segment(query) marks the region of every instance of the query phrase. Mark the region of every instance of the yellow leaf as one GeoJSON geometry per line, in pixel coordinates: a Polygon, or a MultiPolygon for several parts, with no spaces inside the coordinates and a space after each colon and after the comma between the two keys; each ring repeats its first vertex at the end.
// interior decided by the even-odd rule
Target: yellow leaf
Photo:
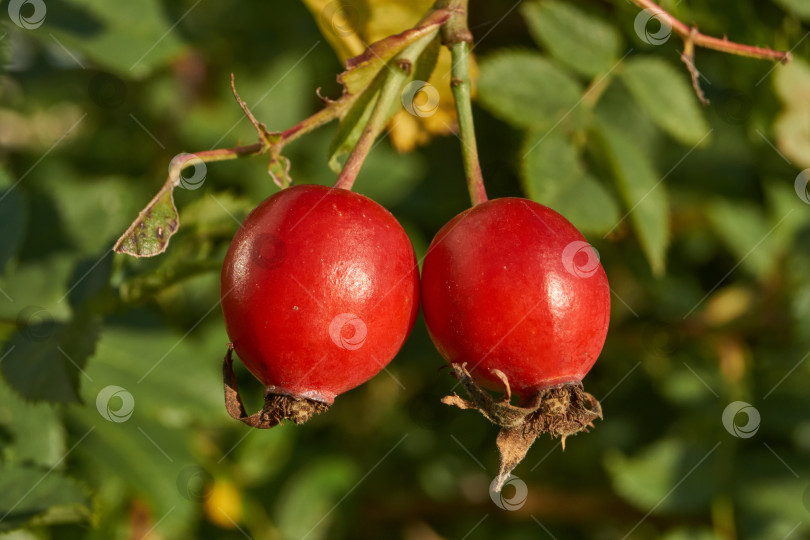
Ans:
{"type": "MultiPolygon", "coordinates": [[[[369,44],[412,27],[417,24],[433,4],[433,0],[353,0],[349,1],[331,0],[302,0],[315,19],[319,29],[343,62],[362,53],[369,44]]],[[[406,108],[395,115],[390,122],[391,129],[389,135],[394,146],[403,153],[426,143],[434,136],[447,134],[455,130],[456,120],[454,104],[450,87],[451,56],[447,48],[442,48],[436,67],[426,86],[416,93],[403,92],[403,104],[406,108]]],[[[477,66],[471,54],[470,76],[474,83],[477,76],[477,66]]]]}

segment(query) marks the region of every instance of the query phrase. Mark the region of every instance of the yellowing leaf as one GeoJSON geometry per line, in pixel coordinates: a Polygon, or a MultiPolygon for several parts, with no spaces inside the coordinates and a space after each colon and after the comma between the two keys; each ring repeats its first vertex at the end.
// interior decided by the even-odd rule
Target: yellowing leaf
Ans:
{"type": "MultiPolygon", "coordinates": [[[[346,2],[335,0],[304,0],[304,4],[309,9],[322,33],[342,61],[361,54],[369,44],[413,27],[428,11],[435,2],[428,0],[407,1],[403,0],[361,0],[346,2]]],[[[391,119],[389,135],[394,146],[400,151],[409,151],[417,146],[427,143],[433,136],[447,134],[451,132],[456,123],[454,103],[450,86],[451,72],[451,54],[443,47],[431,76],[425,81],[428,85],[427,90],[434,94],[430,101],[438,105],[430,109],[429,114],[413,114],[405,110],[399,112],[391,119]]],[[[473,84],[479,71],[471,54],[470,74],[473,84]]]]}
{"type": "MultiPolygon", "coordinates": [[[[329,165],[337,173],[341,168],[339,157],[351,151],[365,128],[372,111],[377,105],[377,98],[383,86],[388,83],[388,73],[382,71],[388,68],[388,61],[396,61],[396,55],[421,39],[431,39],[430,43],[424,48],[415,61],[411,62],[407,78],[403,82],[403,96],[407,94],[409,88],[422,88],[424,79],[428,79],[435,66],[439,47],[437,32],[440,25],[448,19],[450,13],[445,10],[435,10],[417,26],[374,43],[362,54],[347,61],[347,70],[337,78],[344,86],[344,93],[340,99],[329,105],[340,108],[340,126],[330,148],[329,165]]],[[[404,103],[395,102],[386,117],[390,118],[404,103]]]]}

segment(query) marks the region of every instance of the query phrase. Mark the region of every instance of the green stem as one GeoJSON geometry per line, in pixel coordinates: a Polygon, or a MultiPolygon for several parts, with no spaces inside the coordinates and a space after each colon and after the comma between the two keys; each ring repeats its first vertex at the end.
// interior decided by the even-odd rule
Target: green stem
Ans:
{"type": "Polygon", "coordinates": [[[471,103],[471,85],[469,73],[470,50],[473,37],[468,27],[467,17],[469,0],[439,0],[435,7],[446,9],[452,13],[442,30],[443,43],[450,49],[452,57],[451,87],[458,119],[463,165],[471,203],[475,205],[488,200],[479,161],[471,103]]]}
{"type": "Polygon", "coordinates": [[[459,135],[466,179],[471,201],[474,205],[488,201],[479,160],[471,104],[471,86],[469,74],[469,56],[470,44],[466,41],[457,41],[450,46],[452,55],[452,78],[451,85],[455,103],[459,126],[459,135]]]}
{"type": "Polygon", "coordinates": [[[378,95],[369,119],[338,177],[333,187],[350,190],[376,138],[381,133],[389,119],[392,110],[401,93],[404,84],[410,75],[414,64],[424,50],[438,33],[438,29],[422,37],[406,48],[390,62],[384,83],[378,95]]]}

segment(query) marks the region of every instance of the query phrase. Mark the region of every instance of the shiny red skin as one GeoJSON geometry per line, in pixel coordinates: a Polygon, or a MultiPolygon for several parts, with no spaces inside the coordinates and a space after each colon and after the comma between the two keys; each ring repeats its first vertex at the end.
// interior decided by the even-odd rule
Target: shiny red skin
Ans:
{"type": "Polygon", "coordinates": [[[603,346],[609,325],[610,293],[607,278],[596,254],[575,227],[557,212],[535,202],[518,198],[501,198],[480,204],[456,216],[439,231],[429,247],[422,271],[422,308],[430,335],[442,356],[451,363],[465,363],[476,379],[490,388],[503,390],[503,384],[490,371],[500,369],[508,378],[513,392],[528,397],[543,389],[563,384],[580,382],[594,364],[603,346]]]}
{"type": "Polygon", "coordinates": [[[373,200],[347,190],[314,185],[302,185],[282,190],[259,204],[245,220],[232,241],[224,262],[221,278],[222,306],[227,332],[241,361],[273,393],[303,397],[331,404],[335,396],[360,385],[382,370],[400,349],[412,329],[418,310],[419,283],[417,262],[409,238],[393,215],[373,200]]]}

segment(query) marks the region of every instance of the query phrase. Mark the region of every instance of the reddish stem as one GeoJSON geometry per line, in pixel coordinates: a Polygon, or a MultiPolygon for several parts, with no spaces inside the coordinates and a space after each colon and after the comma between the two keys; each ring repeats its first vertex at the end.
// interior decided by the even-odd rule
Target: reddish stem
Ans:
{"type": "Polygon", "coordinates": [[[651,9],[662,24],[666,24],[685,41],[691,42],[697,46],[731,54],[786,63],[793,57],[789,51],[785,52],[732,42],[725,37],[721,39],[706,35],[680,21],[651,0],[631,0],[634,4],[643,9],[651,9]]]}

